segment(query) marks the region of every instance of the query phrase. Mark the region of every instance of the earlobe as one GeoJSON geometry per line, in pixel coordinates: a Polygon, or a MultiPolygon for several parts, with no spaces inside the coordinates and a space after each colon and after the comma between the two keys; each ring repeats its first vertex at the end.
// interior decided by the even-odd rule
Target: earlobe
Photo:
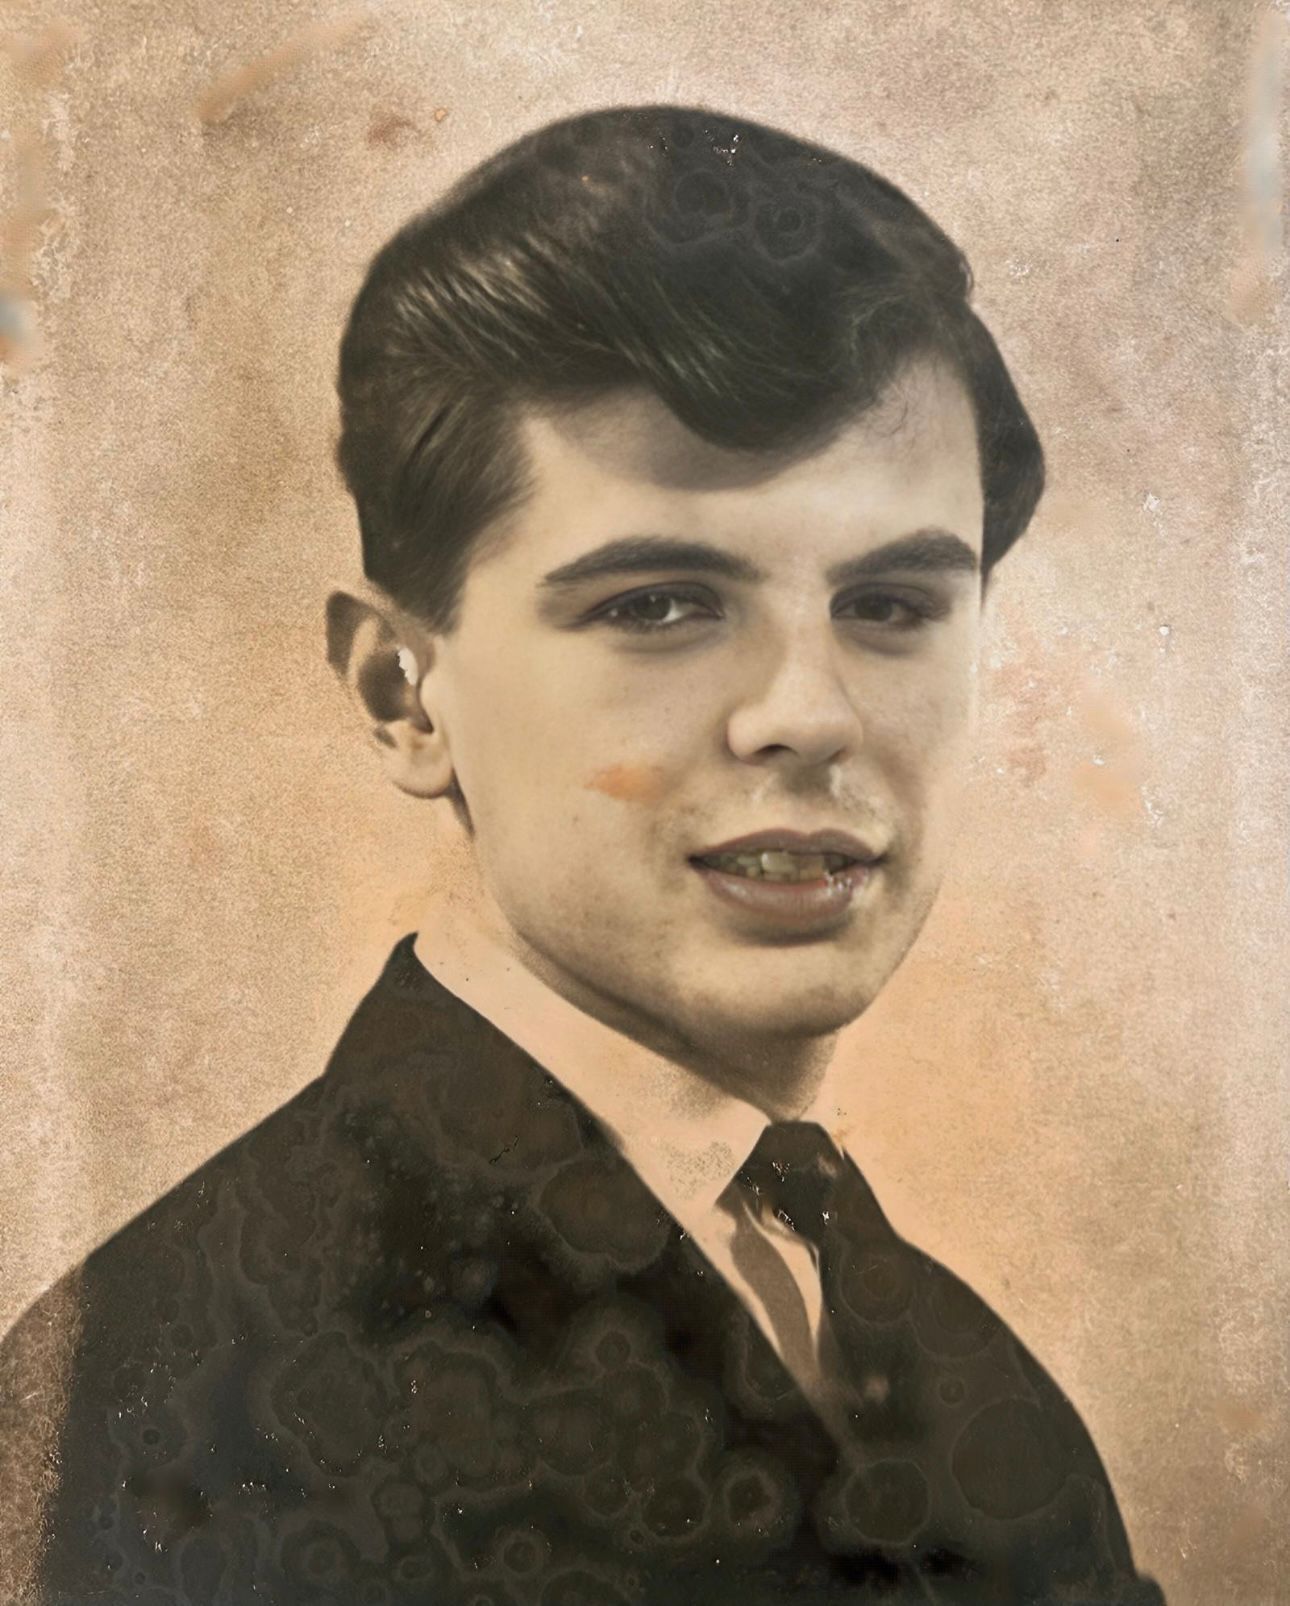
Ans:
{"type": "Polygon", "coordinates": [[[413,796],[438,797],[449,791],[454,781],[445,732],[427,711],[425,681],[433,659],[432,642],[387,599],[374,591],[369,597],[338,591],[329,596],[326,611],[327,661],[347,689],[372,740],[379,746],[385,770],[396,786],[413,796]]]}

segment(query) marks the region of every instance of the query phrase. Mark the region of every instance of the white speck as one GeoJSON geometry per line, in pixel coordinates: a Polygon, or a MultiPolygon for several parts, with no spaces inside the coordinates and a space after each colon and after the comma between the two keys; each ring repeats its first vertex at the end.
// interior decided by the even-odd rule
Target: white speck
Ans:
{"type": "Polygon", "coordinates": [[[1160,499],[1150,492],[1147,492],[1144,497],[1142,507],[1150,514],[1155,514],[1162,505],[1160,499]]]}
{"type": "Polygon", "coordinates": [[[1163,624],[1158,627],[1158,632],[1162,638],[1168,638],[1171,634],[1171,628],[1168,624],[1163,624]]]}

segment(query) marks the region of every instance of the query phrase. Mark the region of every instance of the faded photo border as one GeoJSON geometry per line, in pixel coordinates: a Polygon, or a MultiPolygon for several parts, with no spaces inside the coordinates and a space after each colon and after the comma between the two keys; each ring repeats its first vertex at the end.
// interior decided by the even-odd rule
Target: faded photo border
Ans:
{"type": "Polygon", "coordinates": [[[896,1227],[967,1279],[1064,1383],[1104,1454],[1140,1562],[1177,1606],[1263,1606],[1290,1598],[1285,1531],[1289,1290],[1286,799],[1290,795],[1283,173],[1286,9],[1230,0],[703,6],[544,0],[479,8],[395,0],[343,11],[295,0],[187,4],[19,6],[0,25],[0,280],[4,879],[0,907],[0,1329],[94,1245],[318,1073],[348,1014],[430,889],[456,873],[427,810],[386,788],[354,735],[323,658],[322,599],[358,567],[353,514],[334,467],[336,340],[368,259],[397,226],[480,159],[530,127],[595,105],[676,100],[742,114],[841,149],[898,183],[965,248],[989,322],[1045,443],[1050,482],[1032,531],[999,567],[982,695],[984,732],[956,867],[916,951],[844,1044],[850,1142],[896,1227]]]}

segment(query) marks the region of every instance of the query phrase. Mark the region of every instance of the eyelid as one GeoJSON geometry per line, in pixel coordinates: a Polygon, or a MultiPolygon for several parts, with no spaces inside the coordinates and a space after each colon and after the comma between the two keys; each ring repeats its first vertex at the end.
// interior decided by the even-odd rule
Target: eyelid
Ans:
{"type": "Polygon", "coordinates": [[[954,598],[924,585],[914,585],[891,581],[869,581],[848,588],[833,599],[830,611],[836,615],[841,608],[862,599],[888,598],[931,619],[943,617],[952,609],[954,598]]]}
{"type": "Polygon", "coordinates": [[[720,600],[710,588],[694,582],[676,581],[660,581],[639,585],[618,593],[598,603],[583,617],[588,622],[603,617],[605,613],[643,598],[658,595],[664,595],[711,606],[715,614],[720,612],[720,600]]]}

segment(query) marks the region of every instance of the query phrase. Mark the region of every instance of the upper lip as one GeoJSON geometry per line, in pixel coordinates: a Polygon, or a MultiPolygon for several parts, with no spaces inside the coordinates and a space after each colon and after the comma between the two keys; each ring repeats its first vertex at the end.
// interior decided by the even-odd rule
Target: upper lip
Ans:
{"type": "Polygon", "coordinates": [[[835,854],[869,863],[878,861],[884,855],[869,844],[849,832],[831,829],[808,833],[784,829],[771,829],[735,838],[701,850],[691,857],[706,858],[721,854],[754,853],[769,851],[782,851],[813,855],[835,854]]]}

